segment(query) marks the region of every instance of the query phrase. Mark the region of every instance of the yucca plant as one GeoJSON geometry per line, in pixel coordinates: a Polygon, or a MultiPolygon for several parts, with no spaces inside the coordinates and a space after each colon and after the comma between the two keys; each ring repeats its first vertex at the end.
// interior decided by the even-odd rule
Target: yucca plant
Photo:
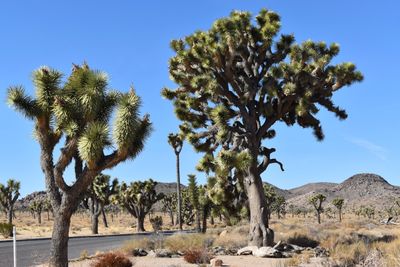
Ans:
{"type": "Polygon", "coordinates": [[[94,178],[104,170],[109,169],[130,158],[135,158],[144,147],[144,143],[151,130],[151,124],[148,116],[140,117],[139,113],[140,103],[140,98],[132,88],[126,93],[111,91],[108,84],[108,77],[104,72],[93,70],[85,63],[81,65],[73,65],[72,73],[63,81],[63,74],[57,70],[47,67],[41,67],[33,72],[33,81],[37,97],[28,96],[22,86],[13,86],[8,89],[8,104],[34,122],[35,136],[41,148],[40,161],[41,167],[44,173],[47,191],[54,211],[54,222],[50,262],[50,266],[64,267],[68,265],[68,236],[71,217],[94,178]],[[74,164],[75,178],[74,183],[67,183],[64,176],[65,171],[70,164],[74,164]],[[54,150],[56,146],[62,146],[58,158],[54,158],[54,150]],[[115,121],[111,127],[111,116],[115,111],[115,121]]]}

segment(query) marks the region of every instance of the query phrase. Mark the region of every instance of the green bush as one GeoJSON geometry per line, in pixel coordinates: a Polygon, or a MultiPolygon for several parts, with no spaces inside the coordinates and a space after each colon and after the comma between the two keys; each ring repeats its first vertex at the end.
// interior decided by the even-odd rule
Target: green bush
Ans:
{"type": "Polygon", "coordinates": [[[12,237],[13,228],[13,224],[5,223],[0,223],[0,234],[3,235],[4,238],[12,237]]]}

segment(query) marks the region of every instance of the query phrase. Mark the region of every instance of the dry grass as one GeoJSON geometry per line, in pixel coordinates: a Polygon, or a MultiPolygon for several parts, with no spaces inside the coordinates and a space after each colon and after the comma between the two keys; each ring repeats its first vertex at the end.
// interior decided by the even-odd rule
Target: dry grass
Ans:
{"type": "Polygon", "coordinates": [[[214,239],[214,236],[207,234],[176,234],[165,238],[164,244],[165,248],[175,252],[184,252],[188,250],[199,250],[210,247],[213,243],[214,239]]]}

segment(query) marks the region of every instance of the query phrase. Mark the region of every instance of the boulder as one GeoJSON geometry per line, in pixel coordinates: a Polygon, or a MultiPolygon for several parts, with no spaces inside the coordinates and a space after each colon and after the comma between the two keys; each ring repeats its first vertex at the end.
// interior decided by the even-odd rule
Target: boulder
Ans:
{"type": "Polygon", "coordinates": [[[170,250],[166,249],[158,249],[154,252],[156,253],[156,257],[167,258],[165,257],[170,258],[171,258],[172,254],[173,254],[170,250]]]}
{"type": "Polygon", "coordinates": [[[221,267],[223,265],[223,261],[221,259],[213,258],[215,259],[211,259],[210,262],[210,266],[213,267],[221,267]]]}
{"type": "Polygon", "coordinates": [[[132,251],[132,255],[136,257],[140,257],[149,255],[148,254],[147,251],[143,250],[145,249],[138,248],[137,249],[133,249],[132,251]]]}
{"type": "Polygon", "coordinates": [[[237,251],[237,254],[240,255],[249,255],[253,254],[254,256],[254,252],[258,250],[258,247],[256,246],[249,246],[242,248],[237,251]]]}
{"type": "Polygon", "coordinates": [[[272,247],[261,247],[254,251],[253,254],[254,256],[264,258],[264,257],[273,258],[278,258],[282,257],[282,253],[281,252],[277,250],[272,247]]]}

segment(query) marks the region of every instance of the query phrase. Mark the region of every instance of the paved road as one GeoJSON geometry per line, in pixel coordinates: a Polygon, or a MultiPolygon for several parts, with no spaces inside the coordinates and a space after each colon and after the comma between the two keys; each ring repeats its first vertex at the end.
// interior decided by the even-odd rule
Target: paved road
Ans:
{"type": "MultiPolygon", "coordinates": [[[[97,251],[105,251],[121,247],[125,241],[135,238],[142,238],[151,234],[152,233],[144,233],[142,234],[111,236],[98,236],[90,237],[70,238],[69,243],[69,258],[71,259],[78,258],[83,250],[87,250],[89,254],[93,254],[97,251]]],[[[18,267],[25,267],[34,266],[45,262],[48,260],[50,253],[50,239],[42,239],[40,240],[31,240],[17,241],[17,259],[18,267]]],[[[13,267],[13,253],[12,242],[5,241],[7,242],[0,242],[0,267],[13,267]]],[[[163,233],[165,235],[170,235],[175,232],[170,231],[163,233]]]]}

